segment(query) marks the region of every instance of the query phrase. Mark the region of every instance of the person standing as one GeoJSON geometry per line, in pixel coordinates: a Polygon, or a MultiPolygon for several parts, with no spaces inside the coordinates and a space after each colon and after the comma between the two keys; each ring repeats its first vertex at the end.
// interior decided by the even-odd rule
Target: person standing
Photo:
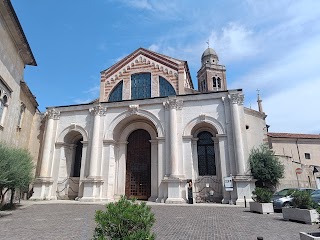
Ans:
{"type": "Polygon", "coordinates": [[[188,204],[193,204],[193,198],[192,185],[192,181],[190,178],[188,181],[188,204]]]}

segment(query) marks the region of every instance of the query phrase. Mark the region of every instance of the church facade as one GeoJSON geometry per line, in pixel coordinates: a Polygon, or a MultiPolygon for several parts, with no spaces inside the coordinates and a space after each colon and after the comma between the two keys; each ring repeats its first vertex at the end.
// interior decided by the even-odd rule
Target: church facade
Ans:
{"type": "Polygon", "coordinates": [[[119,199],[121,195],[151,201],[169,203],[185,203],[187,198],[187,180],[192,179],[194,196],[210,193],[213,201],[227,203],[231,200],[238,203],[243,201],[245,197],[250,200],[255,185],[248,167],[248,156],[251,149],[266,141],[266,132],[265,113],[243,107],[244,95],[241,89],[227,90],[226,70],[224,66],[219,64],[218,56],[212,48],[206,49],[201,58],[201,67],[197,74],[199,91],[194,89],[187,62],[140,48],[101,73],[100,98],[92,103],[76,105],[51,107],[47,108],[45,132],[41,152],[41,164],[37,179],[34,184],[34,193],[31,199],[78,199],[82,201],[111,201],[119,199]],[[224,181],[226,177],[233,177],[233,191],[226,191],[224,181]]]}

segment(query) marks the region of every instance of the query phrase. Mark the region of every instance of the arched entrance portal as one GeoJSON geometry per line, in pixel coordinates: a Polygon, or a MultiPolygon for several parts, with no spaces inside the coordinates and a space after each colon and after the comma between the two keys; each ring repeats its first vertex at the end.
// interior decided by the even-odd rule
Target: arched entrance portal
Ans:
{"type": "Polygon", "coordinates": [[[129,135],[128,140],[127,151],[126,172],[126,176],[125,195],[129,198],[136,198],[142,200],[147,200],[151,195],[151,145],[150,141],[151,139],[150,135],[147,131],[142,129],[139,129],[134,131],[129,135]]]}

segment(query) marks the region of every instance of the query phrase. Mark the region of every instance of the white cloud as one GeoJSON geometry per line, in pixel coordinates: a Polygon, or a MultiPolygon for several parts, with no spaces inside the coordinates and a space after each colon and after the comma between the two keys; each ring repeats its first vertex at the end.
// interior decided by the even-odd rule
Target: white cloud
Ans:
{"type": "Polygon", "coordinates": [[[244,26],[238,23],[232,22],[223,27],[221,31],[212,31],[209,37],[210,42],[212,46],[216,49],[219,54],[220,58],[226,63],[241,59],[247,57],[255,55],[259,52],[256,39],[254,34],[252,30],[250,30],[244,26]]]}
{"type": "Polygon", "coordinates": [[[127,0],[122,2],[125,3],[130,6],[136,8],[149,10],[153,10],[153,8],[149,1],[147,0],[127,0]]]}
{"type": "Polygon", "coordinates": [[[155,52],[159,52],[160,50],[160,46],[157,44],[153,44],[149,46],[148,49],[155,52]]]}

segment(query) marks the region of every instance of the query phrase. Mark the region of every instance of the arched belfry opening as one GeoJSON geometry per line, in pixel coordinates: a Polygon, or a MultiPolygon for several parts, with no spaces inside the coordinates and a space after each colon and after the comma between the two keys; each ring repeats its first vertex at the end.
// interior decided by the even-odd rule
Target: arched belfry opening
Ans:
{"type": "Polygon", "coordinates": [[[83,154],[83,137],[81,133],[77,131],[69,131],[65,136],[62,144],[60,148],[61,156],[59,166],[58,178],[57,187],[57,199],[74,199],[78,197],[81,197],[79,184],[80,186],[81,165],[83,154]]]}
{"type": "Polygon", "coordinates": [[[137,129],[130,134],[128,138],[126,166],[126,176],[125,195],[129,198],[134,198],[142,200],[147,200],[151,195],[151,145],[150,141],[151,139],[150,135],[147,130],[141,129],[137,129]]]}

